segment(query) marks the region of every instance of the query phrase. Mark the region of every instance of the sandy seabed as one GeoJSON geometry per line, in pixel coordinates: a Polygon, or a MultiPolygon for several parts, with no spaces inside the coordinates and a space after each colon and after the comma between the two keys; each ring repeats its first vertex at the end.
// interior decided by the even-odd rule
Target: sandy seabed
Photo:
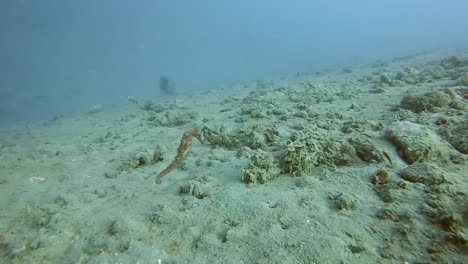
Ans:
{"type": "Polygon", "coordinates": [[[299,74],[293,77],[276,80],[264,80],[229,86],[192,96],[177,96],[151,102],[141,98],[133,98],[121,109],[102,109],[97,106],[77,117],[60,117],[38,124],[2,130],[0,136],[0,263],[466,263],[468,250],[468,162],[468,114],[466,100],[468,93],[468,55],[461,54],[420,54],[358,67],[299,74]],[[193,128],[199,128],[206,142],[202,143],[194,138],[190,155],[156,185],[155,177],[173,161],[183,134],[193,128]]]}

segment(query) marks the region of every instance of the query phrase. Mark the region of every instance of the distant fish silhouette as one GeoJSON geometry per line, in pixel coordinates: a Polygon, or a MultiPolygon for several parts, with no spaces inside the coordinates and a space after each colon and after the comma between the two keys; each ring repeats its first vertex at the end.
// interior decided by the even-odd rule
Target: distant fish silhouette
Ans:
{"type": "Polygon", "coordinates": [[[162,93],[168,95],[172,95],[176,94],[175,85],[174,81],[170,80],[168,77],[164,76],[162,76],[159,81],[159,87],[162,93]]]}

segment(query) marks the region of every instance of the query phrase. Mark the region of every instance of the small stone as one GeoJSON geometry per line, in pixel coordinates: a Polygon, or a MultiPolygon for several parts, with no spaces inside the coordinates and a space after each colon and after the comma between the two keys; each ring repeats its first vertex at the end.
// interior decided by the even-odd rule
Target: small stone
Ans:
{"type": "Polygon", "coordinates": [[[349,245],[348,247],[353,254],[360,253],[365,251],[365,248],[362,246],[349,245]]]}
{"type": "Polygon", "coordinates": [[[381,169],[383,170],[379,170],[374,176],[373,179],[373,183],[376,187],[380,188],[381,187],[388,181],[390,177],[389,173],[385,170],[381,169]]]}

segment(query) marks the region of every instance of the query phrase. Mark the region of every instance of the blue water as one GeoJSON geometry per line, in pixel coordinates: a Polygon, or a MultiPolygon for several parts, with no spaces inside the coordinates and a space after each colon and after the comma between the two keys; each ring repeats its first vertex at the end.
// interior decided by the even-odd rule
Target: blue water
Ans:
{"type": "Polygon", "coordinates": [[[127,95],[156,99],[161,96],[157,84],[161,75],[168,75],[175,81],[179,92],[206,90],[222,84],[315,70],[332,65],[352,65],[381,58],[388,58],[427,50],[466,49],[468,18],[468,2],[463,0],[429,1],[425,0],[367,1],[293,1],[263,0],[217,1],[213,0],[183,1],[68,0],[5,0],[0,2],[0,119],[2,123],[36,119],[46,119],[58,114],[67,114],[83,110],[94,104],[117,105],[124,103],[127,95]]]}

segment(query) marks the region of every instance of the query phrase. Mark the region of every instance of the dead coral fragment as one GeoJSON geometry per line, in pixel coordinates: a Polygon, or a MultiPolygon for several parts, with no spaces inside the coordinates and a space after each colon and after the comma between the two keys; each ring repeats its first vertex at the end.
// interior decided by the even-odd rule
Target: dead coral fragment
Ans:
{"type": "Polygon", "coordinates": [[[254,184],[258,183],[263,184],[267,182],[277,178],[280,174],[280,170],[276,160],[271,153],[266,152],[259,150],[250,158],[249,166],[245,169],[243,174],[242,181],[250,184],[254,184]]]}
{"type": "Polygon", "coordinates": [[[165,116],[166,122],[161,122],[162,127],[163,126],[170,127],[175,127],[185,125],[191,122],[196,118],[195,114],[187,113],[175,113],[167,112],[165,116]]]}
{"type": "Polygon", "coordinates": [[[321,156],[319,155],[321,152],[317,143],[310,138],[307,140],[298,133],[296,138],[288,144],[287,150],[284,154],[281,160],[282,165],[285,173],[289,173],[294,176],[302,176],[310,173],[312,169],[320,164],[321,156]]]}
{"type": "Polygon", "coordinates": [[[150,165],[154,164],[163,160],[164,151],[160,145],[156,150],[140,148],[135,151],[128,159],[123,161],[118,168],[119,171],[129,171],[146,165],[150,165]]]}
{"type": "Polygon", "coordinates": [[[237,146],[238,146],[238,140],[235,135],[228,134],[223,131],[219,131],[211,129],[205,126],[202,130],[203,135],[206,140],[212,144],[223,147],[228,148],[233,148],[237,146]]]}
{"type": "Polygon", "coordinates": [[[189,195],[197,198],[198,199],[204,199],[204,198],[209,196],[210,194],[208,190],[209,190],[207,187],[200,182],[196,181],[189,181],[185,184],[179,187],[179,193],[185,195],[189,195]]]}
{"type": "Polygon", "coordinates": [[[334,201],[335,205],[338,210],[348,210],[355,209],[357,204],[357,200],[353,196],[341,193],[330,193],[329,196],[330,199],[334,201]]]}
{"type": "Polygon", "coordinates": [[[287,150],[281,158],[281,164],[285,173],[289,173],[294,176],[301,176],[309,174],[313,168],[323,165],[334,168],[336,166],[341,166],[350,164],[356,155],[353,147],[346,142],[338,141],[331,137],[327,132],[319,130],[314,131],[307,129],[308,130],[298,132],[294,134],[291,141],[287,147],[287,150]]]}
{"type": "Polygon", "coordinates": [[[199,129],[194,128],[194,129],[185,132],[183,136],[179,146],[177,155],[171,164],[165,169],[161,172],[160,172],[156,178],[156,183],[159,184],[161,183],[161,178],[163,177],[179,166],[187,157],[190,153],[192,144],[192,141],[193,137],[197,138],[200,142],[200,143],[204,144],[204,141],[202,137],[201,132],[199,129]]]}
{"type": "Polygon", "coordinates": [[[400,106],[405,109],[416,113],[425,112],[423,111],[430,112],[438,112],[438,108],[446,107],[450,103],[450,99],[449,95],[439,91],[434,92],[430,92],[420,96],[406,96],[401,100],[400,106]]]}

